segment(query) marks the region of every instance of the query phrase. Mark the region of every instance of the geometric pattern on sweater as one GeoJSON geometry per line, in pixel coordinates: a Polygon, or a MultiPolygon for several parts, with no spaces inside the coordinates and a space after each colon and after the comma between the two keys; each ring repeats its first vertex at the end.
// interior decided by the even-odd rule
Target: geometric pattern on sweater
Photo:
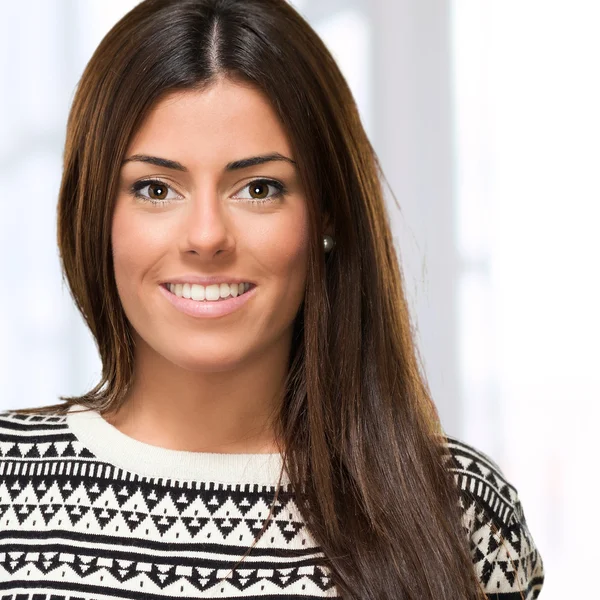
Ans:
{"type": "MultiPolygon", "coordinates": [[[[246,552],[263,526],[275,496],[276,486],[146,477],[99,459],[70,429],[65,415],[26,415],[5,411],[0,414],[0,600],[93,600],[123,598],[153,600],[177,598],[280,598],[311,599],[338,596],[324,554],[312,538],[296,506],[293,494],[282,487],[268,528],[240,565],[231,570],[246,552]]],[[[526,600],[536,598],[543,581],[543,565],[528,531],[516,492],[503,478],[499,469],[485,456],[465,444],[449,438],[449,466],[461,490],[463,522],[471,543],[474,566],[490,598],[511,600],[522,597],[515,592],[522,586],[526,600]]]]}
{"type": "Polygon", "coordinates": [[[290,493],[280,490],[272,521],[255,547],[234,571],[230,572],[261,530],[275,495],[275,486],[146,478],[99,460],[69,429],[65,416],[24,415],[5,411],[0,417],[0,596],[12,598],[7,592],[23,600],[38,594],[51,594],[54,600],[61,597],[170,599],[175,598],[308,598],[337,597],[322,553],[307,532],[290,493]]]}
{"type": "Polygon", "coordinates": [[[543,561],[530,533],[517,491],[506,479],[498,465],[484,453],[452,437],[448,437],[448,452],[446,465],[453,474],[460,492],[460,502],[463,518],[463,525],[469,537],[472,558],[476,572],[488,598],[501,598],[505,600],[533,600],[539,596],[544,580],[543,561]]]}

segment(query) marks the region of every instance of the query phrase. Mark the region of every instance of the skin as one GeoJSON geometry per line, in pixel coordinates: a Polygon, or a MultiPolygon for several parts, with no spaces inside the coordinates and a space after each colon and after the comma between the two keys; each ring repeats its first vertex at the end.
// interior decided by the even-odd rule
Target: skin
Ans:
{"type": "MultiPolygon", "coordinates": [[[[206,90],[174,92],[157,103],[130,143],[125,158],[135,155],[154,156],[180,162],[186,172],[135,161],[123,163],[112,225],[112,246],[116,281],[123,308],[135,332],[135,381],[121,409],[103,417],[123,433],[143,442],[171,449],[204,452],[245,453],[279,452],[274,417],[282,399],[282,387],[287,370],[293,322],[303,298],[306,281],[309,231],[306,199],[294,165],[281,160],[227,172],[224,165],[236,160],[277,152],[294,160],[289,140],[266,96],[248,85],[221,79],[206,90]],[[201,275],[226,274],[256,283],[255,297],[231,315],[211,319],[195,318],[177,311],[163,295],[158,284],[172,277],[191,273],[201,275]],[[155,206],[134,196],[131,186],[142,178],[157,178],[168,185],[167,204],[155,206]],[[267,178],[282,182],[288,191],[282,199],[274,198],[277,188],[265,185],[258,195],[249,184],[259,178],[267,178]],[[274,202],[253,205],[250,200],[271,197],[274,202]]],[[[145,187],[139,192],[147,197],[165,197],[159,186],[145,187]]]]}

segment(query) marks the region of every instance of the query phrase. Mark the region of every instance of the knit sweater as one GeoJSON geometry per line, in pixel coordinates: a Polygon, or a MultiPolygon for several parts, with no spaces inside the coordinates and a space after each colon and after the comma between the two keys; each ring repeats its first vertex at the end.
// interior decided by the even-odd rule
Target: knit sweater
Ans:
{"type": "MultiPolygon", "coordinates": [[[[268,515],[282,465],[280,454],[225,454],[178,451],[145,444],[122,433],[95,412],[84,412],[73,406],[67,414],[44,415],[18,414],[10,410],[0,413],[0,600],[101,600],[120,599],[159,600],[177,598],[293,598],[299,600],[339,596],[326,563],[325,556],[311,536],[298,511],[285,473],[271,523],[245,560],[231,572],[232,568],[248,550],[268,515]]],[[[470,540],[473,565],[490,599],[515,600],[537,598],[544,578],[542,561],[529,533],[516,490],[505,479],[497,465],[470,445],[448,438],[448,465],[460,489],[464,528],[470,540]]]]}

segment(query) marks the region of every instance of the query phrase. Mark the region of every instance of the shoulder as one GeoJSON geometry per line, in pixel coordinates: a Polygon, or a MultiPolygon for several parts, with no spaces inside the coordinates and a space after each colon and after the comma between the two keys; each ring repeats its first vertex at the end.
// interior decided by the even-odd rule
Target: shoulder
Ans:
{"type": "Polygon", "coordinates": [[[35,409],[5,409],[0,411],[0,425],[9,429],[22,430],[34,430],[48,426],[57,425],[66,426],[66,412],[57,409],[42,413],[35,412],[35,409]]]}
{"type": "Polygon", "coordinates": [[[57,413],[42,414],[18,412],[14,410],[2,410],[0,414],[0,460],[10,458],[23,458],[58,457],[65,444],[68,445],[73,439],[67,424],[66,415],[57,413]]]}
{"type": "Polygon", "coordinates": [[[509,523],[513,517],[518,503],[518,494],[516,488],[507,480],[498,464],[481,451],[453,437],[447,437],[446,447],[447,453],[447,459],[446,466],[453,475],[462,495],[475,499],[487,506],[490,512],[499,523],[509,523]]]}
{"type": "Polygon", "coordinates": [[[528,528],[517,490],[507,479],[498,464],[483,452],[453,437],[446,437],[446,466],[453,475],[460,493],[460,502],[463,518],[463,525],[468,536],[474,565],[487,595],[500,600],[519,599],[532,600],[538,597],[544,580],[543,562],[528,528]]]}

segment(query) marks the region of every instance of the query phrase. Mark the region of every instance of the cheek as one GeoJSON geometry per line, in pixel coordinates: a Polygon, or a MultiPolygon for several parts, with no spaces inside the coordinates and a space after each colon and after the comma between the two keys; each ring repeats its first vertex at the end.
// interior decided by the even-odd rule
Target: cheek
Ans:
{"type": "Polygon", "coordinates": [[[265,271],[274,279],[277,299],[272,311],[271,320],[279,322],[287,322],[294,318],[305,293],[308,262],[308,229],[302,220],[298,219],[289,226],[279,228],[271,233],[268,244],[263,246],[266,250],[263,254],[264,261],[263,266],[265,271]]]}
{"type": "Polygon", "coordinates": [[[114,269],[118,287],[122,290],[135,279],[139,279],[140,274],[152,263],[153,257],[159,253],[164,241],[157,237],[155,230],[149,223],[140,222],[139,215],[116,208],[113,218],[111,236],[114,269]]]}
{"type": "Polygon", "coordinates": [[[288,218],[285,223],[273,223],[273,227],[265,227],[259,235],[262,259],[267,271],[283,277],[292,285],[294,281],[303,286],[307,266],[308,246],[308,227],[305,218],[299,215],[295,218],[288,218]]]}
{"type": "Polygon", "coordinates": [[[136,249],[141,247],[139,245],[138,233],[132,225],[131,220],[125,213],[116,208],[113,218],[111,236],[112,246],[113,262],[117,284],[121,289],[121,282],[126,280],[127,275],[133,270],[138,259],[136,255],[136,249]]]}

